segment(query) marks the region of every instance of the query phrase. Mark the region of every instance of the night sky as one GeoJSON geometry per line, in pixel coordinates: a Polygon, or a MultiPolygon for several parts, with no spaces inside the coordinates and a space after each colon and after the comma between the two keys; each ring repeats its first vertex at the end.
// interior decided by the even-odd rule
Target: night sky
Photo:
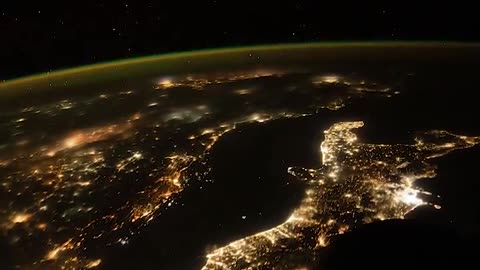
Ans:
{"type": "Polygon", "coordinates": [[[476,9],[457,2],[444,4],[439,2],[429,5],[397,4],[369,5],[363,1],[359,3],[315,1],[279,1],[275,3],[263,1],[150,1],[67,1],[52,3],[41,1],[4,1],[0,7],[0,79],[7,79],[52,70],[124,58],[178,51],[220,47],[275,43],[338,40],[342,41],[359,40],[446,40],[477,41],[480,36],[476,9]]]}

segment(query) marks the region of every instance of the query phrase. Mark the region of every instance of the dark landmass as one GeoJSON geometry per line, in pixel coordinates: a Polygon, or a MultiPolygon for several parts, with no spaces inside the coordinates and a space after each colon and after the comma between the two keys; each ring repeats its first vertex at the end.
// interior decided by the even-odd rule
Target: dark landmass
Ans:
{"type": "Polygon", "coordinates": [[[414,220],[390,220],[382,222],[378,222],[363,226],[359,229],[338,237],[326,250],[321,259],[322,263],[315,269],[345,269],[354,267],[358,269],[444,269],[449,266],[460,268],[477,264],[477,255],[474,247],[480,235],[462,234],[452,224],[436,223],[414,220]]]}

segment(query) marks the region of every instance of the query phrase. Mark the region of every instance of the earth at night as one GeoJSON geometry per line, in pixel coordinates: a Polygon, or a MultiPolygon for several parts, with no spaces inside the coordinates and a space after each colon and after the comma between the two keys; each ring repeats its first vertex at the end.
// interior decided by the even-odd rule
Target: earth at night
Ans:
{"type": "Polygon", "coordinates": [[[385,263],[407,265],[421,261],[432,267],[450,261],[467,261],[475,253],[467,247],[479,240],[480,216],[478,169],[480,135],[477,98],[480,47],[475,45],[432,43],[342,43],[264,46],[191,52],[118,61],[0,82],[0,269],[200,269],[204,270],[269,269],[289,270],[312,269],[339,269],[353,263],[360,268],[385,267],[385,263]]]}

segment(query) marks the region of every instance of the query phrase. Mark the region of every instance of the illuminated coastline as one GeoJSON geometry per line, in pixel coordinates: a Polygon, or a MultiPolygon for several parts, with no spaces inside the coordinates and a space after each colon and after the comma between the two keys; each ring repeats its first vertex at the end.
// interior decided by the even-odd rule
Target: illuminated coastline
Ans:
{"type": "Polygon", "coordinates": [[[427,143],[416,137],[416,143],[411,145],[362,144],[352,130],[363,127],[363,122],[338,122],[325,131],[325,138],[321,145],[322,164],[319,169],[290,168],[289,173],[308,183],[303,201],[285,222],[271,229],[243,238],[213,251],[207,255],[208,261],[202,270],[265,269],[297,269],[302,266],[288,260],[288,254],[300,253],[306,258],[314,259],[315,250],[327,246],[332,237],[349,231],[360,225],[380,220],[402,218],[413,209],[426,203],[417,195],[425,191],[414,186],[415,180],[435,177],[435,167],[428,162],[431,158],[442,156],[454,150],[472,147],[480,142],[480,137],[469,137],[456,135],[443,131],[432,131],[425,134],[431,139],[427,143]]]}
{"type": "MultiPolygon", "coordinates": [[[[106,257],[92,255],[99,249],[112,246],[128,246],[155,219],[172,208],[192,185],[214,184],[211,174],[210,152],[222,137],[248,125],[263,125],[279,119],[296,119],[324,111],[333,112],[370,98],[389,99],[400,93],[393,81],[377,81],[370,76],[359,73],[323,72],[273,64],[290,56],[299,63],[310,57],[333,59],[358,54],[356,50],[405,49],[413,55],[418,48],[444,50],[441,43],[343,43],[274,45],[191,52],[118,61],[38,75],[0,83],[7,104],[0,113],[2,136],[0,159],[0,189],[2,196],[0,211],[0,231],[14,250],[36,251],[14,266],[19,269],[93,269],[105,265],[106,257]],[[27,105],[21,94],[40,94],[45,89],[45,99],[27,105]],[[148,71],[139,84],[125,84],[121,79],[139,76],[148,71]],[[341,48],[350,54],[329,55],[329,51],[341,48]],[[225,62],[237,68],[219,70],[225,62]],[[61,96],[49,95],[49,90],[60,90],[61,96]],[[121,81],[111,88],[108,83],[113,80],[121,81]],[[201,69],[213,65],[218,70],[201,69]],[[17,102],[9,102],[7,98],[15,98],[17,102]]],[[[416,187],[415,180],[433,177],[436,173],[429,160],[457,149],[468,148],[478,143],[478,137],[459,136],[443,131],[433,131],[415,139],[415,143],[402,145],[366,144],[352,132],[364,123],[340,120],[325,131],[325,140],[316,142],[323,160],[318,168],[290,168],[289,173],[308,184],[302,203],[285,222],[266,231],[242,238],[206,254],[206,269],[243,269],[304,267],[287,263],[283,258],[295,250],[295,255],[308,257],[329,243],[334,236],[354,229],[357,225],[379,220],[402,217],[416,207],[428,203],[421,198],[427,192],[416,187]]],[[[445,47],[462,48],[478,48],[474,45],[452,43],[445,47]]]]}

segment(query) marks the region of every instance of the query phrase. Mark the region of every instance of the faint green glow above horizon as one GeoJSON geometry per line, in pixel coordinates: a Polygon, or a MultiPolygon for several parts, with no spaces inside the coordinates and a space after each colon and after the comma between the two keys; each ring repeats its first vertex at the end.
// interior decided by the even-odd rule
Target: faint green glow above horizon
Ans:
{"type": "Polygon", "coordinates": [[[450,47],[448,48],[459,47],[465,48],[467,47],[480,48],[480,44],[456,42],[444,42],[438,41],[424,42],[410,41],[412,42],[400,41],[393,42],[387,41],[369,42],[329,42],[307,43],[294,43],[267,45],[247,46],[205,49],[179,52],[174,52],[163,54],[137,57],[104,62],[88,65],[52,71],[5,80],[0,83],[0,91],[13,87],[23,86],[44,80],[53,80],[62,78],[63,76],[76,75],[88,72],[93,72],[117,68],[132,67],[138,65],[148,64],[170,60],[179,60],[191,58],[204,57],[226,54],[259,53],[264,53],[284,51],[312,49],[361,48],[397,48],[401,47],[406,48],[435,47],[450,47]]]}

